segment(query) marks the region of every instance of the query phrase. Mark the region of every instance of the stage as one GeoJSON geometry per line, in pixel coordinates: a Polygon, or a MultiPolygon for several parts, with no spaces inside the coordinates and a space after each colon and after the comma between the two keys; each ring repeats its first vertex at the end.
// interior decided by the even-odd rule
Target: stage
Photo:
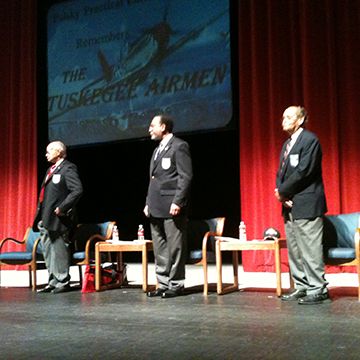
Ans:
{"type": "MultiPolygon", "coordinates": [[[[141,273],[141,264],[130,263],[128,269],[128,279],[135,287],[110,290],[102,292],[84,294],[75,286],[73,291],[61,294],[38,294],[27,288],[27,271],[2,271],[2,287],[0,291],[0,315],[1,359],[278,359],[359,359],[358,346],[360,338],[360,304],[357,300],[356,274],[331,274],[327,276],[333,303],[304,307],[292,302],[283,302],[275,296],[276,281],[274,273],[244,273],[240,267],[240,291],[220,296],[215,291],[204,297],[202,293],[202,266],[187,265],[186,296],[171,299],[149,298],[140,289],[141,273]]],[[[226,263],[224,267],[224,282],[231,282],[232,267],[226,263]]],[[[214,287],[216,279],[216,267],[211,263],[209,278],[214,287]]],[[[149,263],[149,284],[155,284],[154,265],[149,263]]],[[[46,271],[39,271],[39,283],[46,280],[46,271]]],[[[283,288],[289,285],[288,274],[283,274],[283,288]]],[[[78,279],[77,269],[72,268],[73,280],[78,279]]]]}

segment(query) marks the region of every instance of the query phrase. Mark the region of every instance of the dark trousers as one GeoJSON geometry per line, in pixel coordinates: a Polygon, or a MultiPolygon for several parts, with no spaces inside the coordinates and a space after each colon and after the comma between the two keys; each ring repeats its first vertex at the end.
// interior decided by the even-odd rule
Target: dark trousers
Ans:
{"type": "Polygon", "coordinates": [[[184,287],[185,278],[186,248],[186,234],[187,216],[178,216],[168,219],[150,217],[150,221],[156,267],[156,274],[160,289],[167,289],[176,290],[184,287]]]}

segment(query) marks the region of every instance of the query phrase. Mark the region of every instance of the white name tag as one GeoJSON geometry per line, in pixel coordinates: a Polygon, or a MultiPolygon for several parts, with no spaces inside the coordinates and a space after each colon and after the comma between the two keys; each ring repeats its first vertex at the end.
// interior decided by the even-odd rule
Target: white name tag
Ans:
{"type": "Polygon", "coordinates": [[[290,154],[290,164],[292,167],[296,167],[298,165],[299,161],[299,154],[290,154]]]}
{"type": "Polygon", "coordinates": [[[162,161],[162,168],[165,170],[169,169],[171,165],[171,158],[163,158],[162,161]]]}
{"type": "Polygon", "coordinates": [[[61,174],[53,174],[52,178],[52,182],[55,184],[58,184],[59,183],[61,178],[61,174]]]}

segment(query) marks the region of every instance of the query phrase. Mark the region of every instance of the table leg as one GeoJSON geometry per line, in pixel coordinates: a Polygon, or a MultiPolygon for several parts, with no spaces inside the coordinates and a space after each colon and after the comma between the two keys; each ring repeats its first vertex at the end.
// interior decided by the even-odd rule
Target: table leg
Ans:
{"type": "Polygon", "coordinates": [[[216,240],[215,245],[216,259],[217,277],[217,292],[218,294],[222,294],[222,260],[220,246],[220,241],[218,240],[216,240]]]}
{"type": "Polygon", "coordinates": [[[279,242],[276,241],[275,244],[275,257],[276,275],[276,281],[277,283],[276,294],[279,298],[280,297],[282,292],[281,281],[281,251],[280,247],[279,242]]]}
{"type": "Polygon", "coordinates": [[[233,264],[234,282],[234,287],[238,288],[239,283],[238,278],[238,251],[233,251],[232,258],[233,256],[233,264]]]}
{"type": "Polygon", "coordinates": [[[148,288],[148,248],[147,243],[144,243],[142,247],[142,265],[143,279],[143,283],[142,288],[144,292],[147,292],[148,288]]]}
{"type": "Polygon", "coordinates": [[[100,277],[101,269],[101,263],[100,252],[98,247],[98,243],[96,243],[95,246],[95,287],[96,291],[99,291],[101,286],[101,275],[100,277]]]}

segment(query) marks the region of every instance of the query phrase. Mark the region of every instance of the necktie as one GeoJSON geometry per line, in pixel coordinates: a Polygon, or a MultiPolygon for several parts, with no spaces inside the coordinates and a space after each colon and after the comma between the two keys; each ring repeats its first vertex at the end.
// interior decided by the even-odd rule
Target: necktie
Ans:
{"type": "Polygon", "coordinates": [[[287,142],[284,153],[283,152],[283,157],[281,165],[281,173],[283,170],[283,168],[289,152],[290,146],[290,138],[287,142]]]}
{"type": "Polygon", "coordinates": [[[41,192],[39,198],[40,202],[44,201],[43,200],[44,195],[45,185],[52,174],[56,167],[55,163],[50,169],[48,174],[45,180],[44,185],[41,190],[41,192]]]}
{"type": "Polygon", "coordinates": [[[164,146],[163,147],[163,143],[160,143],[156,151],[154,158],[155,161],[159,155],[162,151],[164,146]]]}

